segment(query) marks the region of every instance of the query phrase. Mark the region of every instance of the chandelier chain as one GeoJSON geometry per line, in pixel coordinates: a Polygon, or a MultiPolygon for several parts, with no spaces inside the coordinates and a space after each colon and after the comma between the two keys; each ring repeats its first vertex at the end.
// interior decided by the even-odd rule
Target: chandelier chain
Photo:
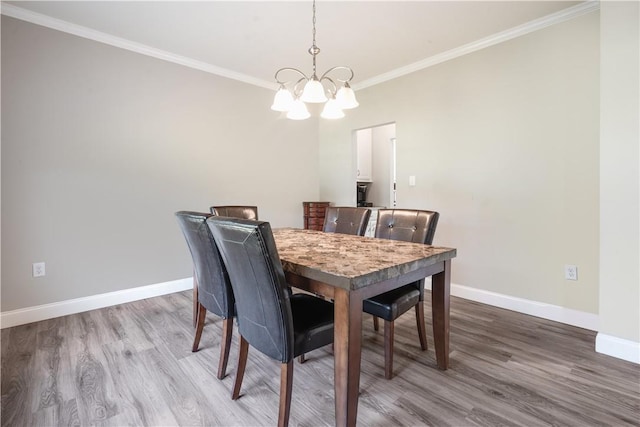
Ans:
{"type": "Polygon", "coordinates": [[[316,47],[316,11],[315,0],[313,2],[312,11],[313,9],[312,21],[312,25],[313,47],[316,47]]]}
{"type": "Polygon", "coordinates": [[[313,58],[313,76],[316,76],[316,56],[320,51],[316,44],[316,7],[315,0],[313,0],[312,11],[312,45],[309,51],[313,58]]]}

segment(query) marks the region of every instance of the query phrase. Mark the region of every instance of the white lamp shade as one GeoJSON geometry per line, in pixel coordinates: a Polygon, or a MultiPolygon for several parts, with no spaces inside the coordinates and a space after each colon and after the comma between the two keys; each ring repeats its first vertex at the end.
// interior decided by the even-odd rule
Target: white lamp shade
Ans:
{"type": "Polygon", "coordinates": [[[294,101],[291,92],[283,86],[281,86],[275,95],[273,104],[270,108],[275,111],[285,112],[290,110],[294,101]]]}
{"type": "Polygon", "coordinates": [[[343,111],[340,107],[336,99],[331,97],[324,106],[324,108],[321,114],[321,117],[327,119],[336,119],[343,118],[345,115],[343,111]]]}
{"type": "Polygon", "coordinates": [[[359,105],[358,101],[356,100],[355,93],[347,83],[343,87],[339,89],[336,95],[336,99],[342,109],[350,109],[358,107],[359,105]]]}
{"type": "Polygon", "coordinates": [[[314,103],[322,103],[327,101],[327,98],[325,94],[325,90],[321,82],[316,79],[318,78],[313,78],[306,83],[302,94],[300,98],[303,102],[314,103]]]}
{"type": "Polygon", "coordinates": [[[303,120],[309,118],[310,114],[305,104],[299,99],[294,101],[293,101],[291,109],[287,112],[287,118],[295,120],[303,120]]]}

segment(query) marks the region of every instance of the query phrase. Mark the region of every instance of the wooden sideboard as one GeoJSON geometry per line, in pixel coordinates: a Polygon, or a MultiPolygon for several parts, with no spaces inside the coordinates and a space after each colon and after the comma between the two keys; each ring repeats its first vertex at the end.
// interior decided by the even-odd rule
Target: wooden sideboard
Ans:
{"type": "Polygon", "coordinates": [[[326,208],[330,206],[330,202],[303,202],[304,220],[304,228],[307,229],[322,231],[324,223],[326,208]]]}

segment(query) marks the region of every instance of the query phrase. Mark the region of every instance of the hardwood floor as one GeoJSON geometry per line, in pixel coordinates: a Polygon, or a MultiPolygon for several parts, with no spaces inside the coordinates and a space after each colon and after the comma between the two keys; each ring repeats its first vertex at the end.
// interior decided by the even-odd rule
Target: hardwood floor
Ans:
{"type": "MultiPolygon", "coordinates": [[[[239,345],[235,328],[227,377],[220,381],[216,377],[222,321],[209,314],[198,353],[190,352],[193,337],[191,291],[179,293],[1,330],[2,372],[2,426],[184,426],[199,425],[244,426],[275,425],[277,420],[280,364],[251,349],[240,400],[230,400],[239,345]]],[[[451,298],[451,370],[438,371],[428,323],[429,351],[421,352],[413,312],[396,320],[394,379],[384,380],[383,334],[374,332],[371,318],[365,315],[358,423],[363,426],[418,425],[455,426],[640,426],[640,366],[595,353],[593,332],[460,299],[451,298]]],[[[334,424],[333,361],[330,346],[308,354],[306,364],[295,363],[290,425],[313,426],[334,424]]],[[[430,307],[427,301],[425,309],[429,324],[430,307]]]]}

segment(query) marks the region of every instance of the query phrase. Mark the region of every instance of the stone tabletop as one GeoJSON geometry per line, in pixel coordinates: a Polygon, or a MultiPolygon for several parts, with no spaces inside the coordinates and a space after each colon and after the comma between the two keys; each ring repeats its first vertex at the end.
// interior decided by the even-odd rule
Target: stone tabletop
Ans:
{"type": "Polygon", "coordinates": [[[443,261],[454,258],[456,254],[456,249],[420,244],[318,231],[287,228],[273,230],[276,246],[285,271],[296,274],[336,286],[351,290],[392,278],[443,261]]]}

